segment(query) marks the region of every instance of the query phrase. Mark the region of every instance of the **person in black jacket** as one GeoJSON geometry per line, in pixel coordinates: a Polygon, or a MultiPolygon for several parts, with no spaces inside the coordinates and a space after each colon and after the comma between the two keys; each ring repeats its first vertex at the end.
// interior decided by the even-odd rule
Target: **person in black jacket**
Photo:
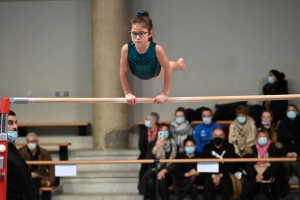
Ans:
{"type": "MultiPolygon", "coordinates": [[[[191,200],[197,200],[197,185],[199,185],[204,182],[203,181],[200,177],[199,171],[198,173],[197,170],[197,164],[196,162],[194,163],[177,163],[175,169],[175,176],[177,180],[177,185],[181,188],[183,188],[182,193],[178,195],[178,200],[183,200],[185,196],[186,196],[189,192],[191,196],[191,200]]],[[[200,158],[200,154],[195,151],[196,147],[196,143],[192,136],[188,136],[183,142],[185,152],[178,154],[177,155],[177,159],[195,159],[200,158]]]]}
{"type": "MultiPolygon", "coordinates": [[[[161,124],[159,130],[156,140],[149,143],[146,159],[175,159],[177,151],[177,146],[173,138],[171,133],[169,132],[169,128],[166,124],[161,124]]],[[[173,181],[172,173],[175,167],[175,163],[158,163],[158,177],[157,175],[158,183],[158,191],[160,196],[162,200],[169,200],[170,198],[168,187],[172,185],[173,181]]],[[[142,178],[140,186],[140,190],[141,194],[144,194],[144,199],[156,200],[156,177],[155,164],[149,164],[149,168],[142,178]]]]}
{"type": "MultiPolygon", "coordinates": [[[[205,174],[204,187],[203,192],[204,200],[211,200],[215,199],[213,190],[215,186],[220,186],[221,192],[222,200],[228,200],[233,192],[233,185],[230,176],[230,174],[234,172],[234,163],[228,162],[219,162],[219,173],[215,174],[209,173],[205,174]]],[[[237,158],[233,145],[229,143],[225,140],[225,136],[224,131],[220,128],[216,128],[213,132],[213,141],[205,146],[203,150],[202,158],[237,158]]]]}
{"type": "MultiPolygon", "coordinates": [[[[299,112],[297,106],[293,104],[289,104],[287,108],[287,112],[286,117],[284,117],[280,124],[278,128],[278,141],[282,143],[284,145],[285,155],[288,157],[292,157],[296,158],[300,153],[300,121],[299,112]]],[[[297,162],[284,162],[285,174],[286,179],[288,179],[290,174],[290,169],[292,169],[295,174],[299,177],[298,170],[300,166],[299,166],[297,162]]]]}
{"type": "Polygon", "coordinates": [[[6,200],[36,200],[35,191],[35,187],[32,180],[30,170],[28,166],[25,161],[18,152],[14,144],[14,142],[18,135],[17,132],[18,127],[17,124],[17,119],[16,115],[13,111],[9,111],[8,120],[8,151],[7,174],[7,195],[6,200]]]}
{"type": "MultiPolygon", "coordinates": [[[[285,74],[280,72],[276,70],[271,70],[269,73],[268,79],[268,83],[263,87],[263,94],[266,95],[279,95],[288,94],[288,83],[285,79],[285,74]]],[[[274,122],[278,122],[277,121],[282,119],[285,115],[285,108],[286,108],[288,104],[288,100],[275,100],[273,101],[265,101],[263,102],[263,106],[265,110],[270,110],[273,112],[274,118],[274,122]]]]}
{"type": "MultiPolygon", "coordinates": [[[[159,114],[155,113],[156,112],[152,112],[148,114],[145,120],[145,126],[142,127],[144,128],[140,131],[140,135],[138,144],[140,152],[138,159],[145,159],[146,157],[147,150],[148,146],[151,141],[155,140],[156,136],[157,136],[158,128],[159,114]]],[[[147,170],[148,168],[148,164],[141,164],[140,170],[139,173],[139,182],[140,182],[143,175],[147,170]]]]}
{"type": "MultiPolygon", "coordinates": [[[[280,180],[280,178],[282,167],[282,163],[278,162],[264,162],[251,162],[245,163],[244,169],[246,172],[246,177],[244,182],[243,189],[242,200],[253,200],[258,192],[262,190],[268,200],[279,200],[280,188],[276,188],[276,184],[275,182],[280,180]]],[[[245,158],[272,158],[281,157],[280,151],[276,146],[270,139],[269,135],[267,131],[263,129],[257,131],[257,139],[256,144],[249,148],[249,150],[246,150],[248,154],[245,155],[245,158]]]]}

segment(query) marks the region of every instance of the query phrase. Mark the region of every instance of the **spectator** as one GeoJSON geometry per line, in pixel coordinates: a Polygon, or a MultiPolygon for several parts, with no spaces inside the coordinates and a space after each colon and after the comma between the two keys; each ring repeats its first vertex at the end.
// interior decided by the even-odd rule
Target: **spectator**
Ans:
{"type": "MultiPolygon", "coordinates": [[[[263,94],[266,95],[279,95],[288,94],[288,84],[286,80],[285,79],[285,74],[280,72],[276,70],[271,70],[269,73],[268,79],[268,83],[263,87],[263,94]]],[[[273,113],[275,122],[282,119],[285,116],[286,110],[285,110],[288,104],[288,100],[276,100],[272,101],[265,101],[263,102],[263,106],[265,110],[271,110],[273,113]]]]}
{"type": "MultiPolygon", "coordinates": [[[[177,163],[175,169],[175,175],[177,180],[177,184],[180,188],[184,188],[183,189],[181,194],[179,194],[178,200],[183,200],[185,196],[186,196],[189,192],[191,196],[191,200],[197,200],[197,185],[202,183],[203,182],[200,178],[199,174],[197,171],[197,163],[177,163]]],[[[184,141],[185,152],[178,154],[177,153],[177,158],[180,159],[195,159],[200,158],[200,154],[196,153],[195,151],[196,147],[196,143],[192,136],[188,136],[184,141]]]]}
{"type": "Polygon", "coordinates": [[[271,141],[275,143],[276,141],[277,143],[277,127],[276,123],[273,122],[273,115],[271,111],[264,111],[262,112],[261,121],[262,121],[259,130],[261,129],[265,129],[268,133],[271,141]]]}
{"type": "MultiPolygon", "coordinates": [[[[231,180],[230,175],[234,170],[234,163],[224,162],[219,162],[219,174],[206,173],[205,175],[203,195],[204,195],[204,200],[211,200],[215,199],[213,190],[215,186],[220,186],[221,192],[222,200],[228,200],[233,192],[233,185],[231,180]]],[[[227,158],[236,158],[233,145],[229,143],[225,139],[225,135],[224,131],[220,128],[216,128],[213,132],[213,142],[209,143],[204,147],[202,157],[205,158],[220,158],[218,159],[227,158]]]]}
{"type": "MultiPolygon", "coordinates": [[[[36,134],[32,132],[28,133],[26,137],[27,145],[23,146],[18,151],[22,157],[25,161],[51,161],[52,159],[50,154],[47,150],[43,148],[38,145],[38,138],[36,134]]],[[[54,184],[55,180],[55,176],[54,165],[30,165],[32,179],[36,187],[36,194],[37,198],[35,199],[39,200],[39,187],[44,186],[48,187],[54,184]]]]}
{"type": "MultiPolygon", "coordinates": [[[[172,136],[169,132],[169,129],[167,125],[164,124],[160,126],[158,134],[156,140],[149,143],[148,151],[146,158],[149,159],[175,159],[177,151],[177,146],[172,136]]],[[[172,173],[175,167],[175,163],[158,163],[158,191],[160,196],[162,200],[169,200],[169,192],[168,187],[173,184],[172,173]]],[[[143,195],[144,193],[144,199],[156,200],[155,190],[156,188],[156,183],[155,164],[150,164],[149,168],[142,178],[140,186],[140,190],[143,195]]]]}
{"type": "MultiPolygon", "coordinates": [[[[246,178],[243,186],[243,190],[242,199],[245,200],[253,200],[258,192],[262,190],[268,200],[279,200],[279,188],[276,189],[275,181],[280,181],[277,177],[281,175],[282,167],[282,163],[278,162],[258,162],[256,163],[250,162],[245,164],[246,178]]],[[[263,129],[258,130],[256,144],[249,148],[249,150],[245,150],[246,154],[245,157],[250,158],[273,158],[280,157],[280,150],[276,146],[270,139],[269,135],[267,131],[263,129]]]]}
{"type": "Polygon", "coordinates": [[[229,143],[233,144],[234,148],[235,148],[235,152],[239,157],[243,157],[244,155],[243,151],[246,147],[250,147],[255,144],[256,132],[256,128],[254,120],[248,115],[248,107],[244,105],[241,105],[236,108],[236,118],[232,124],[230,125],[229,132],[229,143]]]}
{"type": "Polygon", "coordinates": [[[202,113],[202,121],[203,123],[195,127],[194,132],[194,136],[193,136],[196,142],[196,151],[201,154],[205,145],[211,142],[212,138],[212,133],[215,128],[221,128],[221,125],[218,124],[212,121],[213,117],[213,113],[211,109],[209,108],[203,108],[202,113]]]}
{"type": "Polygon", "coordinates": [[[7,124],[8,130],[7,134],[8,136],[8,151],[7,174],[7,193],[6,200],[19,200],[23,199],[30,200],[35,200],[36,198],[35,191],[35,187],[32,180],[29,167],[24,160],[19,154],[14,144],[15,139],[18,137],[17,129],[18,130],[16,114],[10,110],[8,116],[8,126],[7,124]]]}
{"type": "MultiPolygon", "coordinates": [[[[284,146],[285,151],[285,155],[288,157],[292,157],[296,158],[300,153],[300,121],[299,112],[297,106],[293,104],[289,104],[287,108],[287,112],[286,117],[284,117],[280,124],[278,128],[278,141],[282,143],[284,146]]],[[[298,171],[299,167],[298,163],[296,161],[294,162],[285,162],[283,163],[285,170],[285,176],[288,180],[290,173],[291,168],[293,172],[299,177],[298,171]]]]}
{"type": "Polygon", "coordinates": [[[170,130],[170,131],[175,141],[178,146],[179,150],[180,153],[184,152],[184,146],[183,141],[188,137],[186,136],[192,135],[193,131],[192,127],[186,119],[186,112],[184,108],[180,107],[175,111],[175,119],[172,123],[171,121],[170,130]]]}
{"type": "MultiPolygon", "coordinates": [[[[150,112],[146,117],[145,124],[145,129],[142,129],[144,130],[140,132],[139,143],[138,142],[140,153],[138,159],[145,159],[148,150],[148,146],[151,141],[155,140],[156,136],[157,138],[158,126],[159,118],[159,114],[154,112],[150,112]]],[[[139,182],[140,182],[143,175],[147,170],[148,168],[148,164],[141,164],[140,170],[139,173],[139,182]]]]}

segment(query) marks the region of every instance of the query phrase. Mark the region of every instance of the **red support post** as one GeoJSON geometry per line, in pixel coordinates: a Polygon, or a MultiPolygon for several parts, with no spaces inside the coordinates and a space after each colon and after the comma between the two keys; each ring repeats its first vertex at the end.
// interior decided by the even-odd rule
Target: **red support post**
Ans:
{"type": "Polygon", "coordinates": [[[7,186],[7,167],[8,151],[7,132],[7,120],[9,112],[10,106],[10,101],[9,97],[3,97],[1,101],[1,109],[0,111],[1,115],[0,123],[1,127],[0,132],[0,200],[6,200],[7,186]]]}

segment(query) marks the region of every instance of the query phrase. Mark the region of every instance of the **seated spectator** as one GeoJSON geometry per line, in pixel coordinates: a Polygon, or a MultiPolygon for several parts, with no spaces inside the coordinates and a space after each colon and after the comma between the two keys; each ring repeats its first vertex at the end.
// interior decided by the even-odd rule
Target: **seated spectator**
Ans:
{"type": "MultiPolygon", "coordinates": [[[[280,72],[276,70],[271,70],[269,73],[268,79],[268,83],[263,87],[263,94],[266,95],[279,95],[288,94],[288,84],[286,80],[285,79],[285,74],[280,72]]],[[[285,117],[286,110],[285,110],[288,104],[288,100],[276,100],[272,101],[265,101],[263,102],[263,106],[265,110],[270,110],[273,112],[274,118],[274,122],[276,122],[279,120],[283,119],[283,117],[285,117]]]]}
{"type": "Polygon", "coordinates": [[[178,146],[180,154],[182,152],[184,152],[184,146],[183,142],[187,137],[188,136],[193,134],[193,129],[189,123],[186,119],[186,112],[184,108],[180,107],[175,111],[175,119],[172,123],[171,121],[170,130],[170,131],[175,141],[178,146]]]}
{"type": "MultiPolygon", "coordinates": [[[[28,133],[26,137],[27,145],[22,147],[17,150],[25,161],[50,161],[52,160],[51,156],[47,150],[43,148],[38,145],[38,138],[36,134],[32,132],[28,133]]],[[[48,186],[46,187],[53,185],[55,181],[55,176],[54,165],[30,165],[32,179],[35,185],[37,190],[36,189],[37,200],[40,199],[39,196],[39,187],[44,186],[48,186]]]]}
{"type": "MultiPolygon", "coordinates": [[[[159,114],[154,112],[150,112],[146,117],[145,121],[145,125],[146,129],[142,129],[142,130],[140,133],[139,142],[138,142],[140,153],[138,159],[145,159],[146,157],[147,152],[149,143],[154,140],[157,136],[158,128],[159,114]]],[[[139,181],[140,181],[143,175],[147,170],[148,168],[148,164],[141,164],[140,170],[139,173],[139,181]]]]}
{"type": "MultiPolygon", "coordinates": [[[[203,180],[201,180],[198,172],[197,171],[197,164],[196,162],[194,163],[180,163],[176,164],[175,170],[175,174],[177,181],[177,185],[181,188],[183,188],[181,193],[179,195],[178,200],[183,200],[187,194],[190,194],[191,198],[191,200],[197,200],[197,185],[203,184],[203,180]]],[[[195,159],[200,158],[200,154],[199,154],[195,151],[196,147],[196,143],[192,136],[188,136],[184,141],[183,143],[185,148],[185,152],[178,154],[177,153],[177,158],[180,159],[195,159]]]]}
{"type": "Polygon", "coordinates": [[[276,123],[273,122],[273,115],[271,111],[264,111],[262,112],[261,121],[261,127],[260,125],[259,130],[261,129],[265,129],[268,133],[271,141],[275,143],[276,141],[277,143],[277,127],[276,123]]]}
{"type": "MultiPolygon", "coordinates": [[[[279,194],[278,189],[281,189],[276,187],[275,181],[279,181],[278,176],[282,175],[281,174],[282,168],[282,163],[278,162],[258,162],[256,163],[250,162],[245,164],[244,170],[246,171],[246,177],[244,182],[243,189],[242,200],[253,200],[258,192],[262,190],[268,200],[279,200],[279,194]]],[[[280,157],[280,151],[270,139],[269,135],[267,131],[263,129],[258,130],[256,144],[249,148],[247,148],[245,157],[250,158],[273,158],[280,157]]]]}
{"type": "MultiPolygon", "coordinates": [[[[177,146],[172,136],[169,132],[169,129],[167,125],[164,124],[160,126],[158,134],[155,140],[149,143],[148,151],[147,154],[146,159],[175,159],[177,151],[177,146]]],[[[158,163],[158,191],[160,196],[162,200],[169,200],[170,196],[168,187],[172,185],[173,183],[172,173],[175,167],[175,163],[158,163]]],[[[140,190],[143,195],[144,193],[144,199],[156,200],[156,177],[155,164],[149,164],[149,168],[142,178],[140,186],[140,190]]]]}
{"type": "Polygon", "coordinates": [[[256,132],[256,128],[254,120],[248,115],[248,107],[244,105],[241,105],[236,108],[236,116],[237,116],[233,123],[230,125],[229,132],[229,143],[233,144],[234,148],[235,148],[235,152],[239,157],[243,157],[244,155],[243,151],[246,147],[250,147],[255,144],[256,132]]]}
{"type": "MultiPolygon", "coordinates": [[[[299,112],[297,106],[293,104],[289,104],[287,108],[287,112],[286,117],[283,118],[278,128],[278,141],[281,142],[284,146],[285,151],[285,155],[288,157],[292,157],[296,158],[300,153],[300,121],[299,112]]],[[[288,179],[290,175],[290,170],[291,170],[299,177],[298,171],[299,167],[298,163],[296,161],[294,162],[285,162],[283,163],[285,170],[285,175],[286,179],[288,179]]]]}
{"type": "Polygon", "coordinates": [[[211,109],[209,108],[203,108],[202,113],[202,121],[203,123],[195,127],[193,134],[193,136],[196,142],[196,151],[201,154],[203,150],[204,146],[212,141],[212,133],[215,128],[221,128],[221,125],[218,124],[212,121],[213,117],[213,113],[211,109]]]}
{"type": "MultiPolygon", "coordinates": [[[[226,162],[219,162],[219,173],[215,174],[211,173],[206,173],[205,176],[203,193],[204,197],[204,200],[212,200],[216,198],[213,191],[215,186],[219,186],[221,190],[221,194],[222,200],[229,200],[231,195],[233,192],[233,184],[229,175],[234,173],[234,163],[226,162]]],[[[220,158],[218,159],[227,158],[236,158],[233,145],[229,143],[225,139],[225,135],[224,131],[220,128],[216,128],[213,132],[213,141],[205,146],[203,150],[202,158],[220,158]]]]}

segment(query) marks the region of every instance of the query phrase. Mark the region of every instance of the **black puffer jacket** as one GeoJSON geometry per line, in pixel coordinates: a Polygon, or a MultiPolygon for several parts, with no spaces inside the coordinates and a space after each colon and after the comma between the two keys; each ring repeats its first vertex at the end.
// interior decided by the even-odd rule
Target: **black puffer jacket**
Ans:
{"type": "MultiPolygon", "coordinates": [[[[288,82],[285,80],[278,80],[272,84],[267,83],[263,88],[263,94],[266,95],[281,95],[288,94],[288,82]]],[[[274,117],[274,121],[276,121],[280,120],[286,115],[286,111],[288,103],[288,100],[282,100],[278,101],[274,100],[275,101],[270,101],[269,109],[273,112],[274,117]]],[[[267,103],[268,105],[267,101],[264,101],[263,104],[264,109],[266,109],[268,108],[267,103]]]]}

